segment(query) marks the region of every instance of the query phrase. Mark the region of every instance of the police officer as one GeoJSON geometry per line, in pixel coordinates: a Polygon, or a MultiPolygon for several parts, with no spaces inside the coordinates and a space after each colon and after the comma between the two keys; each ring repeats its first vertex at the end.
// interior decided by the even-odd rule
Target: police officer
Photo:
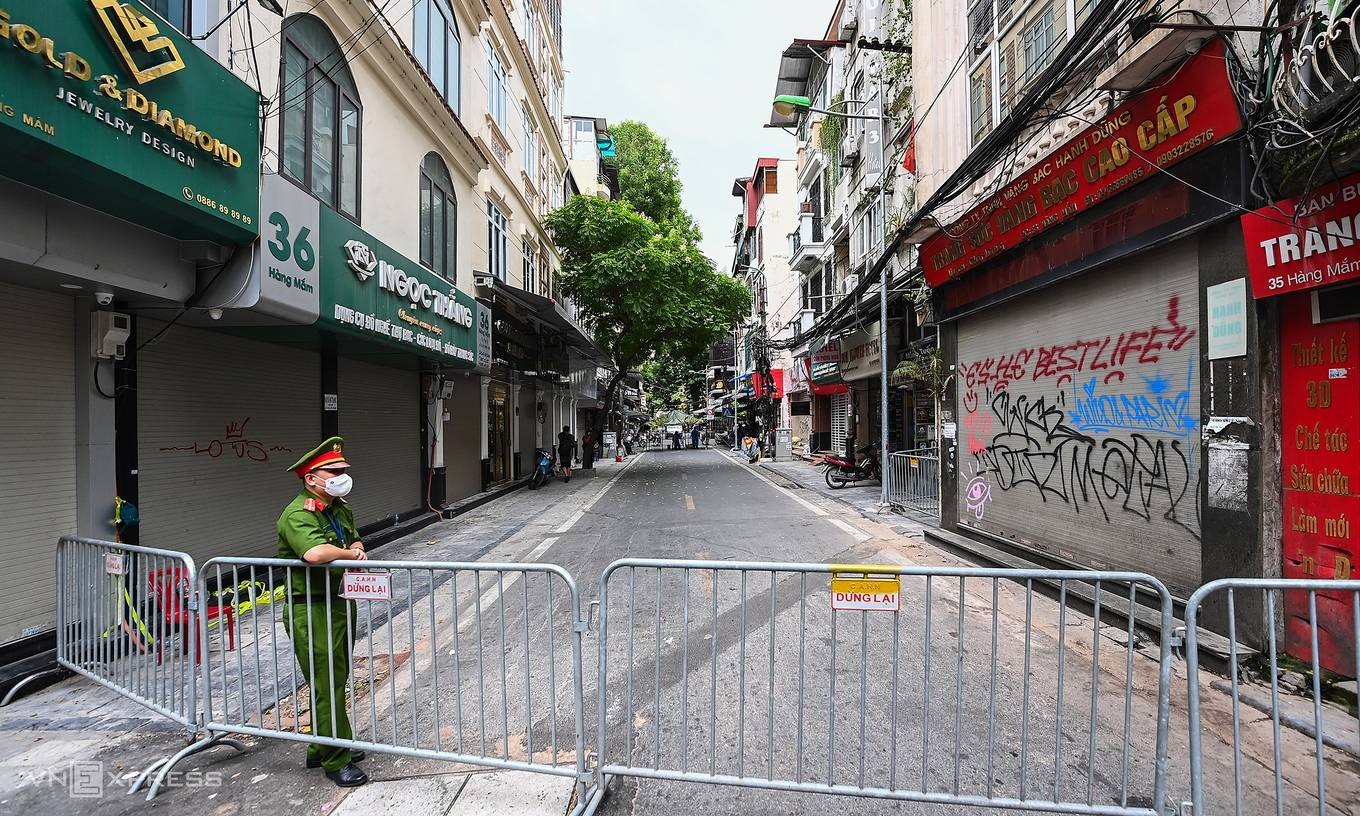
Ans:
{"type": "MultiPolygon", "coordinates": [[[[315,701],[311,716],[313,734],[345,740],[353,739],[346,703],[346,689],[351,667],[351,626],[354,616],[353,603],[340,598],[343,569],[291,569],[286,624],[300,668],[310,686],[315,701]]],[[[300,558],[310,565],[323,565],[339,560],[366,561],[367,555],[354,524],[353,512],[344,499],[352,487],[341,437],[332,437],[307,453],[289,468],[303,481],[303,491],[285,507],[277,522],[279,558],[300,558]]],[[[365,758],[363,752],[311,743],[307,748],[306,767],[321,767],[338,786],[353,787],[367,783],[368,777],[355,763],[365,758]]]]}

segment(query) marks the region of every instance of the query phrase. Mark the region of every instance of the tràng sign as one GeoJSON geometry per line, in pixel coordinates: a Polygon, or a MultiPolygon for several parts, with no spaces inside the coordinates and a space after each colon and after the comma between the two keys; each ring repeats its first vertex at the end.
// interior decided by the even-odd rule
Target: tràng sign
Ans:
{"type": "Polygon", "coordinates": [[[0,148],[6,157],[1,174],[179,239],[203,239],[232,244],[248,243],[258,232],[259,178],[259,95],[137,0],[0,0],[0,148]]]}
{"type": "Polygon", "coordinates": [[[1147,179],[1157,172],[1204,150],[1240,130],[1241,120],[1225,70],[1222,43],[1216,39],[1149,90],[1131,98],[1073,139],[1065,143],[996,194],[989,197],[963,217],[923,243],[919,251],[928,284],[937,288],[1009,249],[1147,179]]]}
{"type": "Polygon", "coordinates": [[[1241,221],[1254,297],[1260,299],[1332,284],[1360,280],[1360,174],[1318,187],[1305,198],[1288,199],[1243,215],[1241,221]]]}

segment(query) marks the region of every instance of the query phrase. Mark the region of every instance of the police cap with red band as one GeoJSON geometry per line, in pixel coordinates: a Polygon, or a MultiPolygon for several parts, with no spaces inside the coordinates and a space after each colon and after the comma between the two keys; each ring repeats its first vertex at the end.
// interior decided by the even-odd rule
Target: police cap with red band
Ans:
{"type": "Polygon", "coordinates": [[[343,437],[335,436],[329,438],[313,449],[302,455],[299,460],[287,468],[301,478],[317,469],[336,470],[350,467],[343,454],[343,437]]]}

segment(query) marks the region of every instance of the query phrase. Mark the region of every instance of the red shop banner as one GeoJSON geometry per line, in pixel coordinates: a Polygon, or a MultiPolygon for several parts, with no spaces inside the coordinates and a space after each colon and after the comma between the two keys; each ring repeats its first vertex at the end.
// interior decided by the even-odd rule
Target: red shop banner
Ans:
{"type": "Polygon", "coordinates": [[[1017,179],[970,211],[967,215],[924,242],[920,254],[928,284],[939,287],[996,256],[1153,176],[1157,169],[1169,167],[1237,133],[1242,127],[1236,99],[1227,77],[1221,40],[1214,40],[1156,85],[1124,103],[1073,139],[1053,151],[1017,179]]]}
{"type": "Polygon", "coordinates": [[[1321,187],[1304,198],[1289,199],[1242,216],[1241,222],[1254,298],[1260,299],[1360,278],[1360,178],[1358,174],[1321,187]]]}

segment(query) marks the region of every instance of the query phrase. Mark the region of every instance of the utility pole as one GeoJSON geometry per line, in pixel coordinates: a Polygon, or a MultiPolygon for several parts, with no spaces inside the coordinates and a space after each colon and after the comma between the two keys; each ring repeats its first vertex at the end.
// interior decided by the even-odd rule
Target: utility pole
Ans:
{"type": "MultiPolygon", "coordinates": [[[[889,427],[888,410],[889,404],[888,389],[889,385],[887,332],[888,328],[888,291],[891,274],[891,263],[884,263],[880,275],[879,298],[880,326],[879,334],[880,378],[880,475],[881,489],[880,506],[886,508],[889,504],[889,487],[887,475],[889,466],[889,427]]],[[[886,67],[880,54],[878,69],[877,86],[880,170],[878,196],[878,207],[882,227],[880,239],[882,249],[886,249],[886,189],[889,170],[887,164],[885,107],[886,99],[883,77],[886,67]]]]}
{"type": "Polygon", "coordinates": [[[756,371],[764,392],[757,402],[764,433],[768,441],[768,453],[770,461],[776,461],[777,443],[774,430],[779,417],[779,398],[774,397],[774,382],[772,374],[767,323],[767,300],[766,283],[763,272],[758,272],[758,325],[755,332],[756,371]]]}

